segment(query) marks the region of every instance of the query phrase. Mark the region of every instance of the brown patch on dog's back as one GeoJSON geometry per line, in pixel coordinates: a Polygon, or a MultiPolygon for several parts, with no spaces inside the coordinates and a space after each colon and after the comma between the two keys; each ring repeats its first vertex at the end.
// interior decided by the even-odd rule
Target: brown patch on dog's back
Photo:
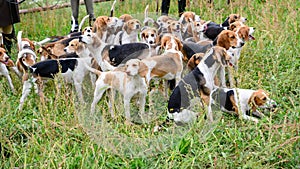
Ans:
{"type": "Polygon", "coordinates": [[[119,80],[118,79],[115,75],[114,73],[109,72],[105,75],[104,82],[105,84],[109,84],[111,86],[120,86],[119,80]]]}

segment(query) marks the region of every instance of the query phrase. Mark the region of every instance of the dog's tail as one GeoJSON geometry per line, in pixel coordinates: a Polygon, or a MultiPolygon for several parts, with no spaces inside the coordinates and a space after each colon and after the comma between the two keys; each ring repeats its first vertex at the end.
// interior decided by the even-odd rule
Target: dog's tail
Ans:
{"type": "Polygon", "coordinates": [[[89,71],[98,75],[99,76],[100,76],[102,72],[96,69],[91,67],[85,63],[84,64],[84,65],[89,71]]]}
{"type": "Polygon", "coordinates": [[[149,5],[147,5],[144,12],[144,18],[148,18],[148,15],[149,5]]]}
{"type": "Polygon", "coordinates": [[[89,18],[89,15],[86,15],[81,21],[79,25],[78,31],[80,32],[84,23],[87,18],[89,18]]]}
{"type": "Polygon", "coordinates": [[[116,2],[116,0],[114,0],[113,4],[112,5],[110,13],[110,17],[113,17],[114,9],[116,2]]]}
{"type": "Polygon", "coordinates": [[[22,49],[22,31],[19,31],[17,35],[17,42],[19,50],[20,52],[22,49]]]}

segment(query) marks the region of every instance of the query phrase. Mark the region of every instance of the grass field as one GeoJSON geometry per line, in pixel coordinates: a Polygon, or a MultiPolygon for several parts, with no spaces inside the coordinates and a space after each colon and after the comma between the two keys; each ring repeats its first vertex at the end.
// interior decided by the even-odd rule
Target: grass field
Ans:
{"type": "MultiPolygon", "coordinates": [[[[72,86],[64,84],[59,89],[58,85],[59,79],[47,83],[45,90],[47,101],[45,106],[40,105],[38,95],[31,94],[27,100],[22,111],[17,110],[22,88],[21,81],[12,73],[13,82],[17,91],[14,95],[11,91],[5,78],[0,77],[0,141],[1,145],[0,168],[296,168],[300,168],[300,62],[300,29],[300,0],[235,0],[230,6],[219,0],[215,0],[215,4],[211,7],[204,1],[197,1],[191,0],[187,9],[198,13],[204,20],[210,20],[220,23],[231,13],[238,13],[248,18],[247,25],[256,27],[255,36],[256,40],[248,43],[243,49],[239,65],[239,70],[236,75],[239,80],[239,88],[249,88],[253,89],[262,88],[269,91],[270,95],[279,105],[275,112],[260,120],[257,124],[219,113],[219,118],[214,124],[209,124],[201,118],[195,124],[185,127],[177,127],[155,134],[151,132],[155,122],[140,125],[124,126],[122,117],[112,121],[107,114],[107,119],[94,119],[86,114],[87,106],[79,104],[76,99],[72,86]]],[[[16,31],[23,30],[23,36],[38,41],[53,35],[63,35],[69,33],[70,25],[71,8],[21,15],[21,23],[15,24],[16,31]]],[[[115,16],[127,13],[131,14],[138,18],[143,18],[143,11],[146,5],[150,5],[151,15],[155,16],[155,1],[128,0],[116,4],[115,16]]],[[[149,106],[154,112],[162,117],[166,114],[166,100],[153,96],[154,104],[149,106]]],[[[95,3],[95,16],[109,15],[112,2],[95,3]]],[[[88,79],[84,87],[86,101],[92,100],[92,92],[88,79]]],[[[172,0],[170,14],[177,16],[177,1],[172,0]]],[[[102,114],[106,113],[107,108],[105,100],[100,102],[98,108],[102,114]]],[[[35,6],[27,1],[19,7],[24,8],[35,6]]],[[[85,8],[81,5],[80,12],[80,19],[85,16],[85,8]]],[[[12,58],[16,59],[16,48],[13,49],[12,58]]],[[[123,104],[115,105],[116,110],[120,110],[123,104]]],[[[117,99],[116,103],[121,103],[121,99],[117,99]]],[[[156,121],[163,121],[159,117],[156,121]]]]}

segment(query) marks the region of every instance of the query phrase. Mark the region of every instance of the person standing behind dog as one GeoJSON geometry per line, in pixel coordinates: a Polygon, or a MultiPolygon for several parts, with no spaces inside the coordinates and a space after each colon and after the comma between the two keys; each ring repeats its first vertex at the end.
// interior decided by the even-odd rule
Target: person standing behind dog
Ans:
{"type": "MultiPolygon", "coordinates": [[[[168,15],[169,10],[170,6],[170,0],[162,0],[161,13],[163,15],[168,15]]],[[[186,0],[178,0],[178,13],[180,17],[181,15],[185,10],[186,4],[186,0]]]]}
{"type": "MultiPolygon", "coordinates": [[[[72,31],[71,29],[71,33],[72,32],[77,32],[79,27],[78,26],[78,19],[79,7],[80,3],[79,5],[79,0],[71,0],[72,16],[74,17],[75,21],[75,29],[72,31]]],[[[91,26],[93,21],[95,20],[94,16],[93,1],[94,0],[84,0],[84,1],[86,8],[87,13],[89,16],[89,25],[91,26]]],[[[73,25],[73,19],[71,22],[71,25],[73,25]]]]}
{"type": "Polygon", "coordinates": [[[12,43],[12,39],[16,38],[15,37],[14,29],[13,24],[21,22],[20,21],[20,20],[18,4],[17,0],[9,0],[11,1],[5,0],[0,0],[0,12],[1,10],[0,19],[0,33],[2,33],[4,46],[8,52],[9,54],[11,51],[12,43]]]}

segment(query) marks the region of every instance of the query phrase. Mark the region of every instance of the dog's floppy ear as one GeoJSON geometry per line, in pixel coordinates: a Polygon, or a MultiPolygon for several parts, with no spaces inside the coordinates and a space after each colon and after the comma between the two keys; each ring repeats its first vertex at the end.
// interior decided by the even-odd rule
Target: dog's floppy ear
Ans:
{"type": "Polygon", "coordinates": [[[145,32],[142,32],[141,35],[142,39],[145,40],[146,39],[145,32]]]}
{"type": "Polygon", "coordinates": [[[247,27],[241,27],[239,31],[239,36],[243,38],[244,41],[248,41],[249,39],[249,28],[247,27]]]}
{"type": "Polygon", "coordinates": [[[181,51],[182,51],[183,45],[180,40],[180,38],[179,40],[176,36],[175,39],[175,40],[178,46],[178,50],[181,51]]]}
{"type": "Polygon", "coordinates": [[[223,47],[227,50],[231,47],[230,44],[230,43],[229,39],[232,38],[233,35],[229,33],[231,32],[227,31],[224,33],[224,32],[219,35],[217,40],[217,44],[222,47],[223,47]]]}
{"type": "Polygon", "coordinates": [[[231,23],[229,27],[229,30],[235,31],[234,30],[237,26],[235,22],[233,23],[231,23]]]}
{"type": "Polygon", "coordinates": [[[163,36],[159,35],[158,35],[155,40],[155,42],[157,45],[161,44],[161,37],[163,36]]]}
{"type": "Polygon", "coordinates": [[[144,63],[140,61],[139,64],[139,69],[138,74],[142,77],[146,77],[148,70],[148,68],[145,63],[144,63]]]}
{"type": "Polygon", "coordinates": [[[124,23],[123,27],[123,31],[126,31],[128,34],[128,21],[124,23]]]}

